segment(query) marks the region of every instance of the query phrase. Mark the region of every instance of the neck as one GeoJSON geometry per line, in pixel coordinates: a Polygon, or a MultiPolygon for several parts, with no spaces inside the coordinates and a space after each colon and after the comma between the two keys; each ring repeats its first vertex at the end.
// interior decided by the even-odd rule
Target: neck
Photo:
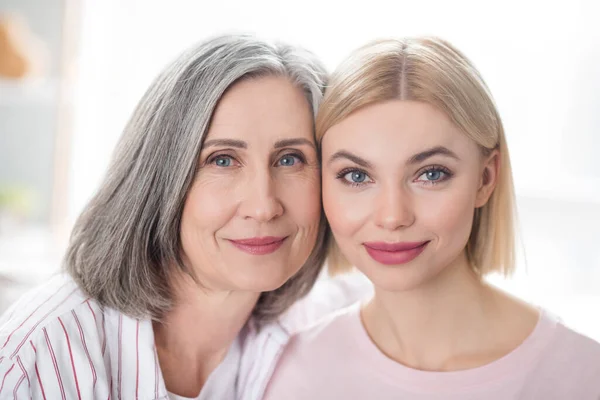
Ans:
{"type": "Polygon", "coordinates": [[[259,293],[211,290],[199,287],[191,278],[182,278],[174,285],[176,294],[173,308],[158,322],[154,323],[155,342],[163,376],[168,390],[179,395],[190,397],[197,396],[210,374],[222,361],[231,345],[247,321],[259,297],[259,293]]]}
{"type": "Polygon", "coordinates": [[[537,312],[483,282],[472,270],[463,254],[434,279],[414,289],[403,292],[389,292],[376,287],[374,299],[363,309],[362,315],[365,326],[375,344],[390,357],[403,364],[418,369],[440,371],[466,369],[482,365],[499,358],[518,346],[531,331],[537,320],[537,312]],[[508,331],[504,324],[512,320],[512,325],[517,325],[514,331],[508,331]],[[515,321],[514,314],[519,316],[515,321]]]}

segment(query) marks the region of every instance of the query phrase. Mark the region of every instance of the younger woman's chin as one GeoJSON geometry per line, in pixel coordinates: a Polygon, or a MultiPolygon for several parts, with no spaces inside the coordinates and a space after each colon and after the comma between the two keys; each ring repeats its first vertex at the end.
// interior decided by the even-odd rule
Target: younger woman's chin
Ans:
{"type": "Polygon", "coordinates": [[[378,289],[388,292],[405,292],[413,290],[423,286],[436,277],[431,276],[421,269],[417,268],[408,268],[405,266],[376,266],[375,268],[363,269],[362,271],[373,284],[378,289]]]}

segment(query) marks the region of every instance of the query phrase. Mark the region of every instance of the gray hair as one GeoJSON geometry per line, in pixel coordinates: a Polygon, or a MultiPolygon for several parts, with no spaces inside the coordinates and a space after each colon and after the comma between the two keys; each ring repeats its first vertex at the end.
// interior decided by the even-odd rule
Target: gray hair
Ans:
{"type": "MultiPolygon", "coordinates": [[[[280,44],[270,44],[248,35],[228,35],[217,37],[197,45],[186,51],[163,71],[151,85],[137,106],[118,143],[106,176],[98,191],[79,217],[73,229],[63,265],[85,293],[102,304],[134,317],[160,319],[173,305],[172,277],[174,273],[184,272],[195,278],[194,272],[183,263],[181,256],[180,226],[183,206],[195,174],[201,147],[216,106],[227,89],[239,80],[272,75],[286,77],[303,90],[315,116],[322,97],[327,75],[323,66],[312,54],[302,49],[280,44]]],[[[305,264],[296,275],[277,290],[262,293],[253,313],[259,322],[277,317],[312,287],[325,259],[325,243],[330,235],[323,215],[316,245],[305,264]]]]}

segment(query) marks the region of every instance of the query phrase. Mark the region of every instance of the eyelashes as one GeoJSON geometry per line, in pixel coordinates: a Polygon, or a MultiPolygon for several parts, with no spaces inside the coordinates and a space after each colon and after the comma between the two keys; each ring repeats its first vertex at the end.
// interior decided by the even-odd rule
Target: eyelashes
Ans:
{"type": "Polygon", "coordinates": [[[291,153],[287,153],[280,157],[277,161],[277,166],[285,167],[285,166],[289,167],[290,166],[296,165],[294,158],[303,164],[306,164],[306,158],[303,154],[295,152],[289,152],[291,153]],[[294,162],[290,164],[290,160],[294,160],[294,162]],[[282,161],[286,160],[286,162],[282,161]]]}
{"type": "Polygon", "coordinates": [[[358,168],[346,168],[337,173],[336,178],[340,180],[345,184],[351,186],[357,187],[358,186],[362,186],[371,182],[372,180],[366,171],[358,168]]]}
{"type": "MultiPolygon", "coordinates": [[[[436,185],[450,180],[455,175],[447,168],[440,165],[432,165],[422,169],[417,172],[416,176],[417,178],[412,181],[420,184],[430,186],[436,185]]],[[[368,172],[362,169],[353,167],[343,169],[336,174],[336,179],[340,180],[343,184],[353,187],[359,187],[367,185],[374,182],[368,172]]]]}
{"type": "MultiPolygon", "coordinates": [[[[202,166],[208,166],[212,165],[221,168],[239,167],[243,164],[233,155],[228,153],[220,153],[209,156],[202,166]]],[[[273,162],[273,166],[278,167],[290,167],[307,164],[306,156],[300,152],[289,152],[289,151],[276,158],[273,162]]]]}
{"type": "Polygon", "coordinates": [[[216,166],[221,167],[223,168],[232,166],[232,164],[237,161],[231,156],[224,154],[220,154],[215,156],[208,159],[206,163],[208,165],[213,164],[216,166]]]}
{"type": "Polygon", "coordinates": [[[451,171],[447,168],[439,165],[434,165],[425,168],[425,169],[420,171],[418,178],[425,177],[425,180],[417,179],[416,181],[420,182],[424,182],[425,184],[432,185],[438,184],[446,181],[450,179],[453,175],[451,171]]]}

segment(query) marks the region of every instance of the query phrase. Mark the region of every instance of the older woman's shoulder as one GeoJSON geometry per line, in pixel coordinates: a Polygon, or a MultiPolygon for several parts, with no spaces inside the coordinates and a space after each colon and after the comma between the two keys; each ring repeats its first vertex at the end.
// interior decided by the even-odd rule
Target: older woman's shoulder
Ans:
{"type": "Polygon", "coordinates": [[[81,326],[100,323],[99,318],[102,312],[100,307],[95,301],[88,299],[69,276],[61,274],[54,277],[46,283],[27,292],[8,309],[0,318],[0,362],[6,359],[13,359],[23,351],[35,351],[35,346],[40,337],[47,337],[52,336],[49,332],[54,326],[67,330],[66,326],[71,324],[81,326]]]}
{"type": "Polygon", "coordinates": [[[165,391],[160,383],[153,345],[151,321],[133,319],[113,309],[100,306],[98,302],[86,296],[72,279],[62,275],[23,295],[0,319],[0,378],[0,400],[7,394],[12,398],[53,399],[78,394],[79,398],[135,398],[137,393],[141,398],[158,398],[159,390],[165,391]],[[139,368],[140,364],[153,367],[139,368]],[[118,383],[113,392],[113,381],[118,383]]]}

